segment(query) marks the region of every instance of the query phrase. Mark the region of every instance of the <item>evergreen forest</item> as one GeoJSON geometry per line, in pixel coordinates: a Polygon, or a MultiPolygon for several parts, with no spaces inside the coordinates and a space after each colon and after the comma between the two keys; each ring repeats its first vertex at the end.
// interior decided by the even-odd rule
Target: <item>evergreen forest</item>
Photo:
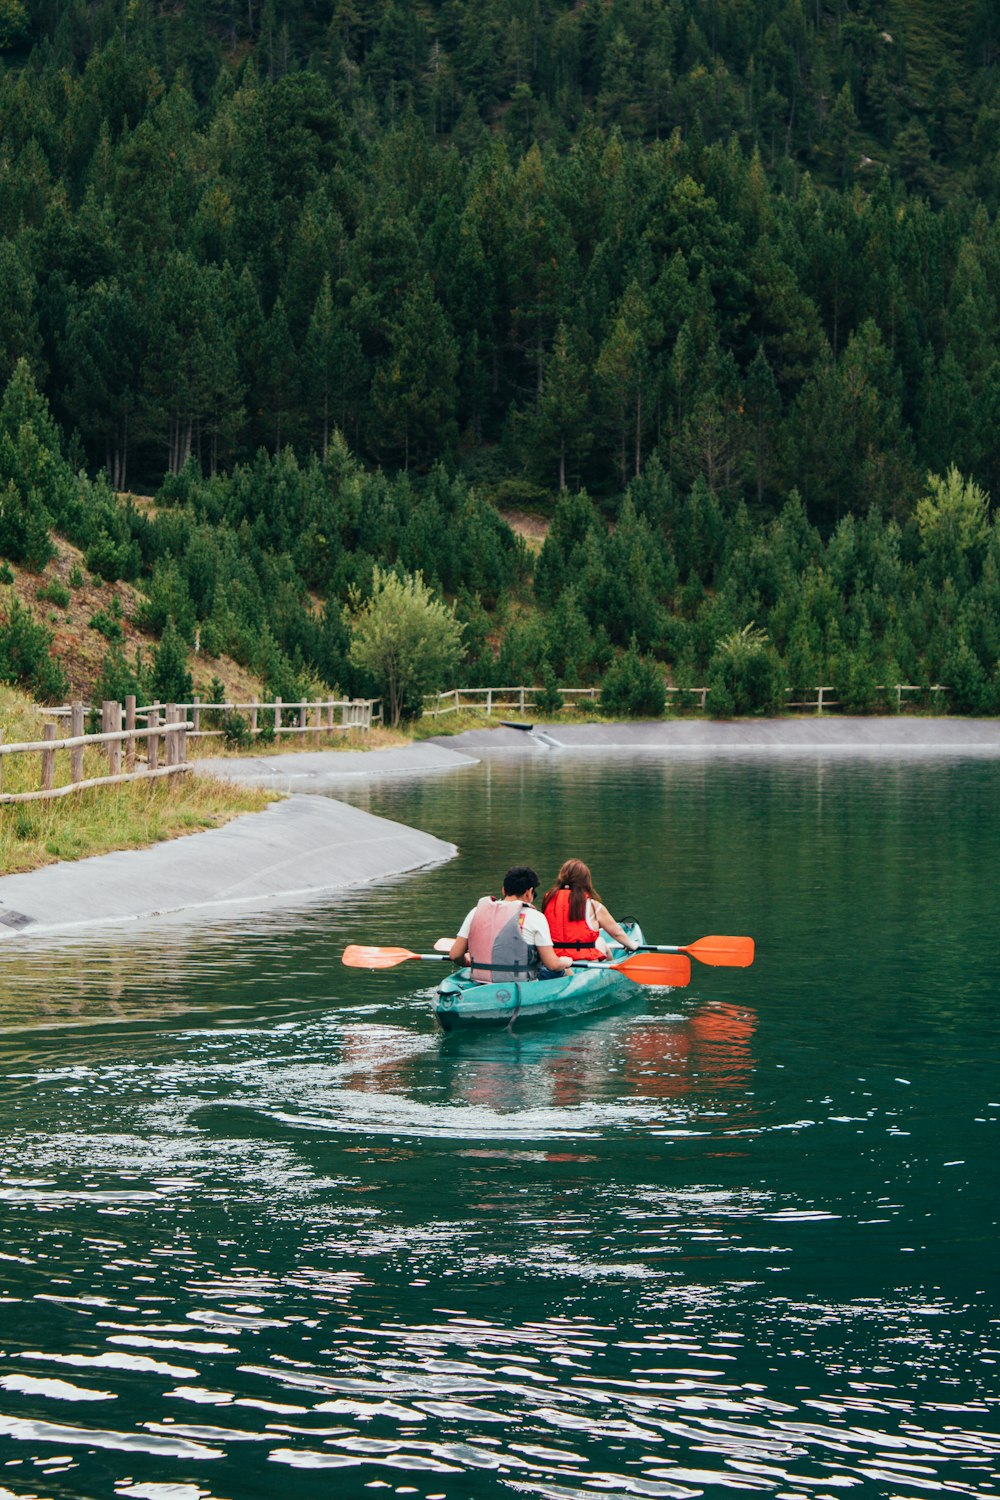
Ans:
{"type": "MultiPolygon", "coordinates": [[[[157,648],[137,661],[110,640],[96,694],[185,687],[189,651],[206,681],[222,655],[248,666],[271,692],[292,700],[315,684],[361,693],[380,686],[351,654],[351,618],[381,567],[421,576],[463,623],[462,682],[571,685],[601,682],[611,711],[660,712],[663,680],[711,687],[714,712],[769,711],[824,682],[853,710],[894,706],[883,684],[946,684],[953,711],[1000,712],[1000,330],[1000,12],[994,0],[232,0],[0,0],[0,582],[46,568],[61,536],[80,549],[92,578],[139,589],[136,620],[157,648]],[[504,518],[520,512],[545,521],[545,544],[532,552],[504,518]]],[[[66,689],[45,623],[0,590],[0,676],[57,699],[66,689]]]]}

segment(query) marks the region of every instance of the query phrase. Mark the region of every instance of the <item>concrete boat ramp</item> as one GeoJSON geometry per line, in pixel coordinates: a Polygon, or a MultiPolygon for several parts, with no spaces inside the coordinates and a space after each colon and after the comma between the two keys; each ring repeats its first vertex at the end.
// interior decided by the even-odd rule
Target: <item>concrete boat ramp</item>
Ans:
{"type": "MultiPolygon", "coordinates": [[[[353,886],[381,881],[455,857],[455,845],[326,796],[293,795],[259,813],[245,815],[220,828],[161,843],[146,849],[117,852],[0,878],[0,944],[15,939],[79,934],[90,929],[158,919],[183,913],[187,918],[212,918],[304,904],[353,886]]],[[[232,779],[273,787],[322,791],[349,778],[418,775],[474,766],[474,757],[430,744],[381,751],[308,753],[199,762],[199,768],[232,779]]]]}

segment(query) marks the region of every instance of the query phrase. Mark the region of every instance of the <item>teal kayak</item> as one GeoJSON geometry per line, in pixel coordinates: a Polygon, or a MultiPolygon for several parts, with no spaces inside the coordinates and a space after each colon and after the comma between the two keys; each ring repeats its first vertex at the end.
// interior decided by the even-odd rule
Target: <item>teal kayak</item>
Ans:
{"type": "MultiPolygon", "coordinates": [[[[638,986],[624,974],[603,963],[598,962],[573,969],[567,977],[538,981],[484,983],[472,981],[468,967],[461,969],[444,980],[437,990],[433,1013],[444,1031],[467,1026],[510,1026],[513,1022],[548,1021],[573,1017],[613,1005],[637,992],[638,986]]],[[[624,922],[622,927],[642,945],[643,937],[637,922],[624,922]]],[[[616,946],[612,948],[611,960],[627,957],[628,950],[616,946]]]]}

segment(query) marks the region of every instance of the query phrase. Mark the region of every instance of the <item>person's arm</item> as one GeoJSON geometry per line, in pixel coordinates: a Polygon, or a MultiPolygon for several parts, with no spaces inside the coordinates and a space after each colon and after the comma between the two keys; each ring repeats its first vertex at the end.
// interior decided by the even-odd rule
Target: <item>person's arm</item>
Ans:
{"type": "Polygon", "coordinates": [[[468,952],[468,935],[471,929],[471,924],[475,908],[467,914],[459,930],[458,935],[453,941],[449,950],[449,957],[453,962],[460,963],[465,959],[468,952]]]}
{"type": "Polygon", "coordinates": [[[573,964],[572,958],[558,955],[555,951],[549,926],[544,914],[532,910],[522,921],[522,929],[528,939],[534,943],[541,964],[551,970],[568,970],[573,964]]]}
{"type": "Polygon", "coordinates": [[[594,903],[594,912],[599,927],[613,937],[630,951],[634,951],[637,946],[635,940],[626,934],[624,930],[602,903],[594,903]]]}
{"type": "Polygon", "coordinates": [[[563,969],[567,970],[572,967],[573,959],[565,956],[557,955],[553,947],[548,945],[537,945],[537,951],[542,965],[551,970],[563,969]]]}

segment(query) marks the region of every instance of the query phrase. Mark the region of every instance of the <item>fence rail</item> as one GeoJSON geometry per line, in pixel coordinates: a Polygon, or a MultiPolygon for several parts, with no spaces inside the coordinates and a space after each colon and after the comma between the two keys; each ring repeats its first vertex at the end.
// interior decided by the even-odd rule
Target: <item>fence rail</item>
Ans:
{"type": "MultiPolygon", "coordinates": [[[[426,717],[433,717],[478,707],[487,714],[516,712],[523,714],[530,708],[535,708],[541,695],[549,691],[541,687],[520,685],[515,687],[473,688],[456,688],[426,697],[423,712],[426,717]]],[[[813,709],[820,717],[825,711],[841,707],[840,700],[827,696],[837,691],[832,685],[818,685],[803,691],[815,694],[812,698],[791,699],[784,705],[788,708],[813,709]]],[[[875,690],[881,693],[892,692],[896,695],[897,710],[903,708],[903,694],[928,693],[934,698],[949,689],[942,684],[877,684],[875,690]]],[[[704,713],[711,690],[708,686],[682,687],[665,685],[668,701],[672,695],[688,695],[698,698],[698,708],[704,713]]],[[[562,688],[558,690],[562,699],[588,699],[593,702],[599,697],[600,688],[562,688]]],[[[787,694],[804,690],[789,688],[787,694]]]]}
{"type": "MultiPolygon", "coordinates": [[[[278,697],[273,700],[212,702],[195,697],[190,702],[175,705],[191,718],[191,738],[222,737],[226,732],[224,728],[202,728],[202,715],[235,712],[248,715],[248,732],[255,738],[266,730],[271,733],[272,726],[261,722],[261,715],[272,715],[274,735],[337,733],[354,730],[370,730],[374,724],[382,722],[382,699],[326,699],[289,701],[278,697]]],[[[141,719],[162,711],[163,705],[158,703],[134,709],[135,718],[141,719]]],[[[71,706],[64,705],[41,710],[55,718],[70,716],[71,706]]],[[[95,711],[85,704],[85,714],[95,711]]]]}
{"type": "Polygon", "coordinates": [[[54,799],[93,787],[160,778],[190,771],[186,742],[192,724],[176,704],[157,705],[147,710],[147,727],[136,728],[137,711],[133,697],[125,705],[107,700],[101,705],[102,731],[84,734],[86,710],[81,701],[68,706],[71,734],[59,739],[56,724],[45,724],[43,740],[3,743],[0,731],[0,804],[54,799]],[[40,774],[38,790],[3,792],[3,774],[7,757],[40,755],[40,774]],[[104,748],[108,758],[108,775],[84,776],[84,753],[89,748],[104,748]],[[59,785],[55,784],[56,752],[69,753],[69,780],[59,785]],[[137,746],[145,741],[146,763],[137,769],[137,746]],[[161,740],[164,759],[160,763],[161,740]],[[124,749],[125,771],[121,768],[124,749]]]}

